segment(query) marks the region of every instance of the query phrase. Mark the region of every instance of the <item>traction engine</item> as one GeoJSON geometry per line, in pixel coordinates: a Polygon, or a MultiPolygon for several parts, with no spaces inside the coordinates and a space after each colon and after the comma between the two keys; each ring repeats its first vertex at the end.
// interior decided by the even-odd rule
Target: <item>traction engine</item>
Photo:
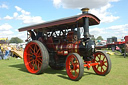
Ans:
{"type": "Polygon", "coordinates": [[[18,29],[20,30],[18,31],[33,30],[37,30],[37,35],[38,35],[40,31],[41,35],[41,36],[35,40],[30,41],[26,46],[24,52],[24,63],[26,67],[27,70],[31,73],[35,74],[39,74],[43,72],[49,65],[52,69],[59,70],[63,70],[65,67],[66,69],[67,74],[71,80],[79,80],[82,78],[84,71],[84,67],[88,69],[89,70],[91,66],[96,74],[101,75],[105,75],[109,73],[111,69],[111,61],[109,55],[108,55],[103,51],[96,51],[95,48],[95,42],[91,40],[89,32],[89,26],[95,25],[100,23],[100,20],[95,16],[89,13],[88,12],[89,9],[87,8],[83,8],[82,10],[82,14],[80,15],[75,16],[58,20],[44,23],[26,27],[18,29]],[[81,28],[83,28],[84,33],[81,32],[81,28]],[[81,35],[83,34],[83,38],[81,38],[81,35]]]}

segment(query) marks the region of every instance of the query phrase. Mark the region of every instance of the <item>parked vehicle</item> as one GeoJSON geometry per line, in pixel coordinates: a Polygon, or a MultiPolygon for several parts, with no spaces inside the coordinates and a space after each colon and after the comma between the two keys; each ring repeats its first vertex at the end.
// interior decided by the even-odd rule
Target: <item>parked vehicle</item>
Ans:
{"type": "Polygon", "coordinates": [[[39,24],[21,28],[19,29],[20,33],[22,31],[26,31],[30,30],[34,32],[35,30],[36,32],[36,37],[40,31],[41,33],[41,37],[37,38],[35,39],[37,40],[31,40],[26,46],[24,52],[24,63],[26,67],[29,72],[35,74],[39,74],[43,72],[48,66],[49,65],[52,69],[61,70],[65,68],[66,68],[67,74],[71,80],[78,80],[82,78],[84,71],[84,67],[86,67],[88,69],[92,66],[96,74],[101,75],[105,75],[109,73],[111,69],[111,61],[109,55],[102,51],[95,51],[95,44],[90,38],[89,30],[89,26],[91,26],[96,25],[100,23],[100,21],[95,15],[88,13],[89,8],[83,8],[82,10],[82,14],[71,17],[61,19],[53,21],[47,22],[46,22],[39,24]],[[80,37],[82,33],[80,33],[80,28],[82,28],[84,29],[83,38],[80,38],[80,37]]]}

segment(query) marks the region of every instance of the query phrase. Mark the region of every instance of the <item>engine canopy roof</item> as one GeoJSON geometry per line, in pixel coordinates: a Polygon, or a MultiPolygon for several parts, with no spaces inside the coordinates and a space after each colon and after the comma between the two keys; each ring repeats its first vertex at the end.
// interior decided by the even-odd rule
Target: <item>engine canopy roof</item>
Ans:
{"type": "Polygon", "coordinates": [[[95,16],[95,15],[88,13],[86,14],[82,14],[70,17],[60,19],[47,22],[45,22],[38,24],[33,25],[21,28],[17,29],[20,31],[18,32],[25,31],[35,29],[43,29],[41,30],[46,29],[50,31],[55,30],[71,29],[70,28],[82,27],[83,25],[83,19],[84,17],[88,17],[89,19],[89,26],[96,25],[100,23],[100,19],[95,16]]]}

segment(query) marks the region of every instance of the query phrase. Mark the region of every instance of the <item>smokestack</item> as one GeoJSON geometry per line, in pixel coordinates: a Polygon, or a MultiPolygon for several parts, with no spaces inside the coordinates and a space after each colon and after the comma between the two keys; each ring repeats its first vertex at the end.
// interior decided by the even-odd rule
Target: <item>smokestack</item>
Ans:
{"type": "MultiPolygon", "coordinates": [[[[84,17],[83,19],[83,23],[84,33],[84,37],[85,39],[89,38],[89,21],[88,17],[84,17]]],[[[82,8],[81,10],[83,14],[87,14],[89,9],[90,8],[82,8]]]]}
{"type": "Polygon", "coordinates": [[[83,14],[89,13],[88,12],[89,8],[82,8],[81,10],[83,14]]]}

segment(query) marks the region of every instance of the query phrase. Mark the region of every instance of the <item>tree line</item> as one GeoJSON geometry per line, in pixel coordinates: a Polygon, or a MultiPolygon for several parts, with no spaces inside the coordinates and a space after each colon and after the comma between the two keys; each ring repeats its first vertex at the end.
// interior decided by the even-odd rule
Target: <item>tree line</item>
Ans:
{"type": "Polygon", "coordinates": [[[16,44],[20,43],[23,43],[23,40],[17,37],[12,37],[9,41],[9,43],[18,43],[16,44]]]}
{"type": "Polygon", "coordinates": [[[93,41],[98,40],[105,40],[101,37],[103,36],[98,36],[97,38],[93,37],[91,38],[93,41]]]}
{"type": "MultiPolygon", "coordinates": [[[[20,43],[23,43],[23,40],[17,37],[12,37],[9,41],[9,43],[18,43],[16,44],[20,43]]],[[[98,36],[97,38],[93,37],[94,38],[90,38],[95,41],[96,40],[105,40],[101,37],[103,36],[98,36]]]]}

